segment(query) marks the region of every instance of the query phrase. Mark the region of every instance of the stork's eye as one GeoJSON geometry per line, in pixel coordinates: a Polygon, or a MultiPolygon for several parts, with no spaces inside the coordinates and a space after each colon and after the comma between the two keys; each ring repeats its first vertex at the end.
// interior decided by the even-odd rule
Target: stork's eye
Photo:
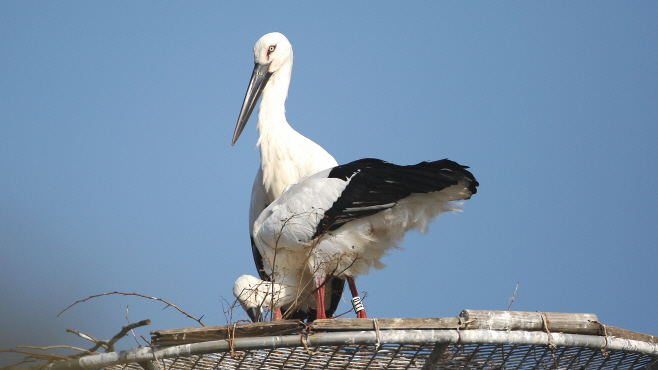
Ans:
{"type": "Polygon", "coordinates": [[[271,53],[275,50],[276,46],[277,45],[272,45],[274,46],[270,46],[268,49],[267,55],[269,58],[270,53],[271,53]]]}

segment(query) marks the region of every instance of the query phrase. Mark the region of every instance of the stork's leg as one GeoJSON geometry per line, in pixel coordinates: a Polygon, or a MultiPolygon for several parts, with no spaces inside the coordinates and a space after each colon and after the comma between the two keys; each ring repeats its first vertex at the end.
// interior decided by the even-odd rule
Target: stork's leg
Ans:
{"type": "Polygon", "coordinates": [[[277,321],[281,320],[283,316],[280,308],[277,308],[273,310],[273,321],[277,321]]]}
{"type": "Polygon", "coordinates": [[[324,288],[324,283],[327,277],[323,274],[321,275],[317,274],[315,278],[316,282],[316,286],[319,287],[317,290],[316,306],[317,314],[317,319],[326,319],[324,296],[325,289],[324,288]]]}
{"type": "Polygon", "coordinates": [[[353,277],[349,277],[347,278],[351,293],[353,297],[353,305],[355,306],[355,310],[357,310],[357,318],[367,318],[366,312],[361,303],[357,288],[356,288],[354,279],[353,277]],[[359,298],[356,301],[359,302],[355,304],[355,299],[355,298],[359,298]],[[358,309],[361,308],[360,310],[358,309]]]}

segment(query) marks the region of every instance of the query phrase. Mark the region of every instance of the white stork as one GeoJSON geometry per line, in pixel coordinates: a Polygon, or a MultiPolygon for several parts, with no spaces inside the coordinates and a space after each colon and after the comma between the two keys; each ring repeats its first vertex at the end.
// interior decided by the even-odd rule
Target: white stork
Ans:
{"type": "MultiPolygon", "coordinates": [[[[253,236],[253,226],[256,219],[267,206],[280,196],[286,187],[300,179],[305,175],[336,166],[336,160],[320,146],[297,132],[288,124],[285,114],[285,101],[287,97],[291,76],[293,61],[293,52],[291,44],[283,34],[276,32],[263,35],[254,46],[254,58],[255,66],[237,123],[232,141],[232,146],[237,141],[261,95],[262,99],[260,104],[257,127],[259,131],[258,147],[260,145],[261,164],[253,184],[249,216],[249,232],[253,236]]],[[[271,267],[264,265],[262,256],[252,241],[252,250],[255,263],[262,280],[270,280],[271,267]]],[[[344,281],[335,281],[331,283],[336,305],[342,293],[344,281]]],[[[348,280],[353,295],[358,295],[354,281],[348,280]]],[[[365,318],[365,310],[358,315],[365,318]]]]}
{"type": "Polygon", "coordinates": [[[407,166],[399,166],[375,159],[364,159],[331,168],[306,177],[291,186],[261,213],[254,224],[253,242],[267,264],[273,267],[277,280],[273,283],[246,275],[239,278],[234,285],[234,295],[254,320],[261,308],[273,309],[303,305],[302,310],[317,308],[317,318],[324,318],[325,282],[327,278],[352,278],[369,272],[370,268],[384,268],[380,259],[411,229],[425,231],[432,220],[442,212],[460,210],[458,200],[468,199],[477,192],[478,183],[467,168],[447,159],[407,166]],[[277,260],[281,254],[286,254],[286,259],[277,260]]]}

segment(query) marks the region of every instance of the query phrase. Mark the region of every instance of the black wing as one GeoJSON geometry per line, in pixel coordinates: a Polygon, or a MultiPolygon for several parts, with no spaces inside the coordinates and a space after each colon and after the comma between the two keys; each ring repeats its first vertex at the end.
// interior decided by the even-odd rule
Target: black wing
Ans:
{"type": "Polygon", "coordinates": [[[270,281],[270,276],[266,273],[264,269],[264,265],[262,256],[258,250],[256,246],[252,235],[250,238],[252,248],[252,252],[254,260],[260,279],[264,281],[270,281]]]}
{"type": "Polygon", "coordinates": [[[415,165],[401,166],[389,163],[378,159],[366,158],[333,168],[328,175],[329,178],[338,178],[349,182],[339,197],[325,213],[316,230],[314,238],[333,230],[352,220],[369,216],[396,205],[398,201],[405,198],[414,193],[426,193],[439,191],[465,180],[469,183],[469,191],[474,195],[477,191],[478,183],[466,167],[447,159],[430,162],[422,162],[415,165]]]}

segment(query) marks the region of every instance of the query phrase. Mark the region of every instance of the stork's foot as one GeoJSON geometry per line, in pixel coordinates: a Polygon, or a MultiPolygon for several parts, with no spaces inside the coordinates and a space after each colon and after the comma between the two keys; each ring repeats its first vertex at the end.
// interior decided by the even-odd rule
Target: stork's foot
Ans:
{"type": "Polygon", "coordinates": [[[273,321],[278,321],[282,320],[283,314],[282,316],[282,312],[280,308],[277,308],[273,310],[273,321]]]}

